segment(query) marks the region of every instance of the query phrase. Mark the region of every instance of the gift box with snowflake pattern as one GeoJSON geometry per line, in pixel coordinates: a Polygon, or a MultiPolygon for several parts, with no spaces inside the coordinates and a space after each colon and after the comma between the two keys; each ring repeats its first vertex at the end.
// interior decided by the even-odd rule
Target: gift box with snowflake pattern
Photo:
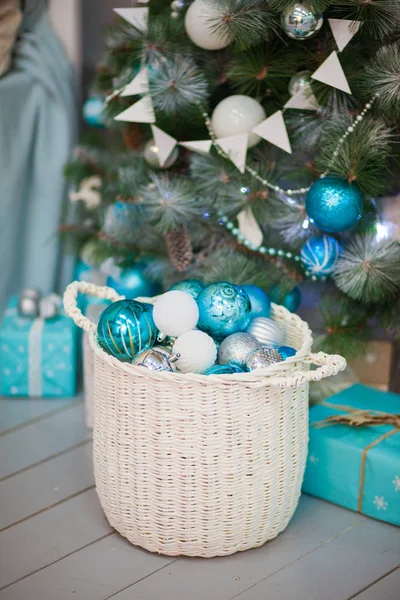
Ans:
{"type": "Polygon", "coordinates": [[[74,396],[76,389],[77,359],[77,329],[69,318],[61,311],[59,315],[51,319],[32,319],[20,316],[17,309],[18,298],[12,297],[5,312],[0,331],[0,366],[1,394],[8,396],[30,396],[34,397],[49,396],[74,396]]]}
{"type": "Polygon", "coordinates": [[[400,395],[379,391],[357,383],[325,401],[331,406],[320,404],[310,408],[309,451],[303,487],[304,492],[369,516],[400,526],[400,429],[393,425],[380,425],[356,427],[352,425],[338,425],[320,426],[328,417],[338,414],[344,414],[350,410],[378,411],[390,415],[398,415],[400,411],[400,395]]]}

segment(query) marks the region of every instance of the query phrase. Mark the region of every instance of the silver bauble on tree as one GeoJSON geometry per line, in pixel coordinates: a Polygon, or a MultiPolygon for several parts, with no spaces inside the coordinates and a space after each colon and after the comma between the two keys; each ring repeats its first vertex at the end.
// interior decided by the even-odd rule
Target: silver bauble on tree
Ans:
{"type": "Polygon", "coordinates": [[[145,159],[149,166],[155,169],[167,169],[173,166],[177,159],[179,155],[179,151],[176,145],[174,148],[163,165],[164,166],[160,166],[159,157],[159,150],[157,145],[153,139],[150,139],[146,144],[143,153],[145,159]]]}
{"type": "Polygon", "coordinates": [[[284,361],[281,354],[276,350],[263,347],[253,351],[248,358],[246,365],[247,370],[251,372],[263,368],[265,368],[273,364],[284,361]]]}
{"type": "Polygon", "coordinates": [[[303,90],[308,87],[311,81],[311,71],[304,70],[297,73],[290,79],[289,83],[288,90],[291,96],[292,96],[303,90]]]}
{"type": "Polygon", "coordinates": [[[245,332],[239,332],[230,335],[224,339],[220,346],[218,353],[218,362],[221,364],[232,364],[241,368],[245,368],[248,357],[255,350],[261,348],[261,345],[253,335],[245,332]]]}
{"type": "Polygon", "coordinates": [[[298,40],[304,40],[308,39],[317,33],[321,29],[323,22],[323,18],[322,14],[315,10],[310,2],[294,2],[291,6],[285,9],[281,14],[281,25],[288,37],[298,40]]]}

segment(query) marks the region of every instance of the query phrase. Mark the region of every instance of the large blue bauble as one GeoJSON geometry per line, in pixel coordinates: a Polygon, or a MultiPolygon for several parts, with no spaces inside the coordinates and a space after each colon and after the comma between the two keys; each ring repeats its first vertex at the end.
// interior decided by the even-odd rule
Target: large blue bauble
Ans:
{"type": "Polygon", "coordinates": [[[170,287],[169,291],[173,290],[177,290],[185,292],[189,294],[196,300],[201,292],[207,285],[202,282],[195,279],[186,280],[180,281],[176,283],[170,287]]]}
{"type": "Polygon", "coordinates": [[[84,103],[82,112],[83,114],[83,118],[86,124],[92,127],[99,127],[101,128],[105,126],[105,122],[103,110],[104,110],[104,99],[99,96],[90,96],[84,103]]]}
{"type": "Polygon", "coordinates": [[[152,306],[129,299],[115,302],[106,308],[101,315],[98,323],[97,332],[99,345],[108,353],[123,361],[131,361],[136,354],[154,345],[157,339],[158,331],[154,323],[152,312],[152,306]]]}
{"type": "Polygon", "coordinates": [[[213,336],[222,338],[237,332],[244,331],[251,320],[251,303],[248,294],[239,286],[226,282],[217,282],[209,285],[204,289],[198,297],[197,301],[199,309],[199,319],[197,327],[213,336]]]}
{"type": "Polygon", "coordinates": [[[251,304],[251,318],[262,317],[269,317],[271,312],[270,299],[269,295],[261,288],[255,285],[247,284],[240,286],[246,291],[250,298],[251,304]]]}
{"type": "Polygon", "coordinates": [[[239,367],[235,365],[231,364],[228,364],[224,365],[215,365],[211,367],[204,372],[204,375],[209,375],[230,374],[242,373],[245,371],[239,367]]]}
{"type": "Polygon", "coordinates": [[[144,274],[147,264],[138,262],[131,267],[123,270],[117,280],[110,276],[107,279],[106,284],[116,290],[118,294],[123,295],[130,299],[133,299],[139,297],[151,297],[159,294],[162,290],[161,285],[150,281],[145,276],[144,274]]]}
{"type": "Polygon", "coordinates": [[[327,235],[312,237],[303,245],[300,255],[302,263],[307,273],[314,275],[318,277],[329,276],[334,272],[337,261],[341,252],[341,247],[338,241],[334,238],[327,235]]]}
{"type": "Polygon", "coordinates": [[[318,180],[313,184],[307,194],[305,205],[307,214],[310,220],[321,230],[329,233],[346,231],[353,228],[362,216],[363,208],[363,199],[360,191],[358,187],[355,183],[349,183],[345,180],[335,177],[330,176],[318,180]]]}
{"type": "Polygon", "coordinates": [[[286,308],[291,312],[296,312],[299,307],[301,303],[301,293],[298,287],[296,287],[292,290],[286,294],[282,296],[279,284],[276,284],[270,291],[271,301],[277,304],[282,305],[286,308]]]}
{"type": "Polygon", "coordinates": [[[288,346],[281,346],[277,348],[277,350],[281,355],[283,359],[284,360],[295,355],[297,351],[293,348],[288,346]]]}

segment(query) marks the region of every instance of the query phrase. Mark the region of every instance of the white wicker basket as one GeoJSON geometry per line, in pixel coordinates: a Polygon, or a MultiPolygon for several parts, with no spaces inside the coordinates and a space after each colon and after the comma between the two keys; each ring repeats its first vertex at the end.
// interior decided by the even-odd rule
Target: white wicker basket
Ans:
{"type": "Polygon", "coordinates": [[[77,292],[85,292],[114,301],[121,298],[113,289],[75,281],[67,287],[64,297],[65,310],[78,325],[90,333],[89,339],[94,359],[94,468],[97,491],[104,511],[111,525],[131,542],[152,551],[169,555],[212,556],[229,554],[262,545],[285,529],[295,510],[299,499],[307,452],[308,432],[308,382],[335,374],[347,364],[342,357],[310,353],[312,338],[307,324],[281,306],[273,305],[273,317],[285,333],[285,343],[299,350],[296,356],[276,365],[251,373],[209,376],[150,371],[121,362],[104,352],[96,343],[96,326],[83,316],[76,304],[77,292]],[[319,365],[318,369],[309,372],[310,363],[319,365]]]}

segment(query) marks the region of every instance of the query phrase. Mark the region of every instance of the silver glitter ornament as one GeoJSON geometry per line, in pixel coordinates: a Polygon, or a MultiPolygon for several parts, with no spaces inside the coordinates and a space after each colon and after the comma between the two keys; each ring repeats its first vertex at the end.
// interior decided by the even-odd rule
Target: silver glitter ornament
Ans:
{"type": "Polygon", "coordinates": [[[239,332],[230,335],[224,339],[220,346],[218,353],[218,362],[221,364],[232,364],[241,368],[245,368],[248,357],[253,351],[262,347],[255,337],[249,333],[243,332],[239,332]]]}
{"type": "Polygon", "coordinates": [[[162,167],[160,166],[159,157],[159,150],[153,138],[146,143],[143,153],[145,159],[149,166],[156,169],[167,169],[171,167],[176,161],[179,155],[179,151],[176,145],[162,167]]]}
{"type": "Polygon", "coordinates": [[[281,14],[281,25],[286,34],[292,39],[301,40],[308,39],[317,33],[321,29],[323,22],[323,15],[313,9],[312,3],[308,2],[294,2],[293,5],[285,9],[281,14]]]}
{"type": "Polygon", "coordinates": [[[160,347],[148,349],[141,352],[133,358],[132,363],[133,365],[143,367],[153,371],[167,371],[171,372],[174,370],[171,363],[175,362],[179,357],[170,353],[168,349],[160,346],[160,347]]]}
{"type": "Polygon", "coordinates": [[[281,354],[276,350],[263,347],[253,351],[248,358],[246,365],[247,370],[251,372],[263,368],[265,368],[273,364],[284,361],[281,354]]]}
{"type": "Polygon", "coordinates": [[[297,73],[290,79],[288,89],[290,95],[292,96],[303,90],[310,85],[311,77],[311,72],[306,70],[297,73]]]}
{"type": "Polygon", "coordinates": [[[35,298],[30,297],[28,296],[22,295],[19,300],[18,307],[18,312],[20,316],[30,318],[35,318],[39,316],[39,301],[35,298]]]}
{"type": "Polygon", "coordinates": [[[264,317],[258,317],[253,319],[247,329],[247,332],[251,334],[265,347],[270,348],[283,345],[283,336],[281,331],[277,324],[272,319],[264,317]]]}

